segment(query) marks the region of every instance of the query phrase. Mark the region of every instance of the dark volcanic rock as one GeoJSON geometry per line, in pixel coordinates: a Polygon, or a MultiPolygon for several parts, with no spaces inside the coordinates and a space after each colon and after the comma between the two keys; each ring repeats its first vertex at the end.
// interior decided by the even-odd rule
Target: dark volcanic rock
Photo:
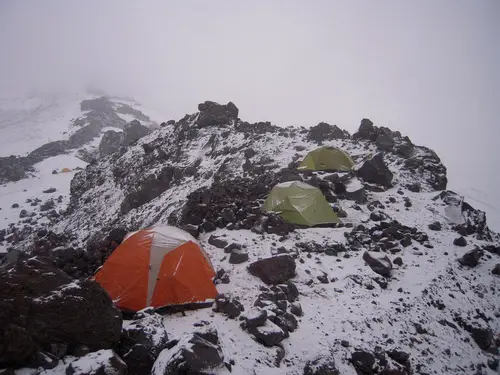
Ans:
{"type": "Polygon", "coordinates": [[[216,247],[220,249],[224,249],[227,245],[228,247],[228,242],[216,236],[212,235],[211,235],[208,240],[208,243],[211,245],[216,247]]]}
{"type": "Polygon", "coordinates": [[[18,181],[26,177],[26,173],[30,170],[31,165],[24,157],[10,156],[8,157],[0,157],[0,183],[18,181]]]}
{"type": "Polygon", "coordinates": [[[147,127],[142,125],[139,121],[135,120],[129,123],[124,127],[123,138],[123,144],[127,146],[150,133],[151,130],[147,127]]]}
{"type": "Polygon", "coordinates": [[[339,371],[335,363],[333,356],[328,358],[320,357],[313,360],[307,362],[302,375],[339,375],[339,371]]]}
{"type": "Polygon", "coordinates": [[[391,262],[389,258],[385,255],[381,255],[377,253],[373,252],[366,252],[363,254],[363,258],[373,270],[373,271],[383,276],[389,276],[393,267],[391,262]]]}
{"type": "Polygon", "coordinates": [[[496,264],[492,270],[491,273],[495,275],[500,275],[500,263],[498,264],[496,264]]]}
{"type": "Polygon", "coordinates": [[[390,187],[392,182],[393,176],[392,172],[387,167],[383,160],[383,153],[378,153],[370,160],[366,161],[363,165],[358,171],[358,176],[362,178],[364,181],[384,186],[385,187],[390,187]]]}
{"type": "Polygon", "coordinates": [[[373,369],[376,362],[373,354],[366,351],[357,351],[351,354],[351,362],[354,367],[358,373],[358,374],[363,375],[369,375],[373,374],[373,369]]]}
{"type": "Polygon", "coordinates": [[[0,308],[0,366],[25,364],[28,359],[39,351],[49,352],[53,343],[66,343],[69,348],[85,345],[94,351],[113,347],[119,341],[122,321],[121,313],[113,304],[108,294],[94,281],[76,281],[53,266],[36,257],[17,263],[10,269],[0,269],[0,308]]]}
{"type": "Polygon", "coordinates": [[[473,327],[470,330],[471,335],[474,340],[479,347],[483,350],[487,350],[488,349],[492,346],[494,339],[494,334],[491,329],[487,328],[483,328],[473,327]]]}
{"type": "Polygon", "coordinates": [[[56,188],[50,188],[42,191],[44,192],[42,193],[52,193],[56,192],[56,188]]]}
{"type": "Polygon", "coordinates": [[[363,139],[371,141],[375,141],[377,136],[377,133],[373,123],[371,120],[364,118],[361,122],[360,126],[357,133],[353,134],[353,138],[356,139],[363,139]]]}
{"type": "Polygon", "coordinates": [[[109,155],[119,150],[124,140],[124,136],[123,133],[110,130],[105,132],[100,142],[99,147],[99,155],[104,156],[109,155]]]}
{"type": "Polygon", "coordinates": [[[253,275],[258,277],[267,284],[282,284],[295,276],[295,270],[296,266],[294,258],[289,255],[281,255],[275,257],[262,259],[252,263],[248,267],[248,271],[253,275]]]}
{"type": "Polygon", "coordinates": [[[127,364],[115,353],[111,350],[100,350],[100,351],[88,354],[72,362],[66,369],[66,375],[105,375],[109,374],[116,375],[126,375],[131,373],[127,371],[127,364]]]}
{"type": "Polygon", "coordinates": [[[484,253],[483,250],[478,249],[474,249],[466,253],[460,258],[458,260],[459,263],[465,266],[472,267],[470,268],[476,267],[479,263],[480,258],[482,257],[484,253]]]}
{"type": "Polygon", "coordinates": [[[222,367],[224,358],[220,346],[204,338],[198,334],[194,333],[185,335],[172,347],[161,352],[153,367],[151,375],[158,375],[201,374],[211,374],[216,369],[222,367]]]}
{"type": "Polygon", "coordinates": [[[461,237],[454,239],[453,244],[457,246],[463,247],[467,246],[467,241],[462,235],[461,237]]]}
{"type": "Polygon", "coordinates": [[[437,222],[434,222],[428,225],[428,228],[431,230],[436,231],[440,231],[442,228],[442,226],[440,222],[436,221],[437,222]]]}
{"type": "Polygon", "coordinates": [[[237,300],[239,299],[231,298],[223,294],[219,294],[215,300],[215,304],[214,311],[221,312],[225,314],[231,318],[237,318],[244,309],[243,305],[237,300]]]}
{"type": "Polygon", "coordinates": [[[128,367],[128,372],[130,375],[137,374],[149,373],[156,359],[162,350],[166,348],[168,343],[168,335],[161,315],[153,313],[145,316],[132,322],[123,328],[120,343],[118,348],[118,352],[126,363],[128,367]]]}
{"type": "Polygon", "coordinates": [[[233,251],[232,249],[229,259],[229,263],[232,264],[239,264],[245,262],[249,260],[249,256],[247,252],[243,250],[238,249],[234,249],[233,251]]]}
{"type": "Polygon", "coordinates": [[[197,120],[197,126],[202,127],[213,126],[229,124],[230,120],[237,120],[239,111],[237,107],[231,102],[225,105],[222,105],[211,101],[207,101],[198,105],[198,109],[200,112],[199,116],[197,120]]]}
{"type": "Polygon", "coordinates": [[[271,347],[279,344],[286,336],[285,332],[278,326],[272,322],[268,320],[265,325],[258,327],[253,328],[249,326],[248,331],[256,338],[258,342],[262,343],[265,347],[271,347]]]}
{"type": "Polygon", "coordinates": [[[307,138],[320,144],[324,141],[336,139],[341,139],[350,137],[348,133],[342,130],[336,125],[330,125],[326,123],[322,122],[317,125],[310,128],[307,138]]]}

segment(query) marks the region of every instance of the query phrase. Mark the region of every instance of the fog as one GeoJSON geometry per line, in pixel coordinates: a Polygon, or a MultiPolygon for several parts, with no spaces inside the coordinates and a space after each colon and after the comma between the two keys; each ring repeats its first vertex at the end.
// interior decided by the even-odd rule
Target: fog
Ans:
{"type": "Polygon", "coordinates": [[[0,94],[7,95],[28,90],[80,90],[86,87],[98,87],[112,94],[127,95],[164,111],[172,119],[195,111],[198,103],[205,100],[232,101],[240,107],[240,117],[248,121],[267,120],[279,125],[314,125],[323,120],[354,132],[363,116],[407,135],[416,143],[435,149],[449,169],[450,186],[468,194],[475,188],[473,204],[487,210],[491,225],[500,231],[500,196],[496,190],[500,184],[499,127],[495,110],[500,103],[500,2],[496,0],[394,0],[234,1],[63,1],[1,0],[0,5],[0,94]]]}

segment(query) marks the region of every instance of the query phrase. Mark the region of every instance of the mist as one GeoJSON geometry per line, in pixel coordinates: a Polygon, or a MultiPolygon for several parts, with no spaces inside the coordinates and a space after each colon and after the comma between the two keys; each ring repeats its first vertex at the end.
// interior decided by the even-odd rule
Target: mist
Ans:
{"type": "Polygon", "coordinates": [[[474,205],[488,212],[490,227],[500,230],[500,197],[495,188],[500,185],[498,140],[500,132],[495,109],[500,103],[500,25],[497,21],[500,5],[497,0],[424,0],[413,2],[401,0],[351,1],[316,0],[312,1],[123,1],[35,1],[3,0],[0,4],[0,95],[12,95],[28,91],[73,91],[93,87],[115,95],[131,96],[147,105],[156,107],[175,119],[196,111],[197,103],[207,100],[223,102],[232,101],[240,108],[240,118],[249,121],[270,121],[278,125],[296,125],[311,126],[324,121],[355,132],[362,117],[368,117],[377,125],[399,130],[414,142],[434,149],[449,169],[450,188],[465,192],[476,188],[474,205]]]}

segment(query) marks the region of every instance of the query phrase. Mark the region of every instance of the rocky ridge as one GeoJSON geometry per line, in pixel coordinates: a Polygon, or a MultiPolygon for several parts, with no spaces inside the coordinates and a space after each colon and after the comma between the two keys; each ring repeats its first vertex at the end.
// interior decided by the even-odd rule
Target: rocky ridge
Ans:
{"type": "MultiPolygon", "coordinates": [[[[121,374],[127,366],[132,373],[172,374],[187,371],[202,373],[251,373],[328,374],[492,374],[497,370],[500,323],[498,269],[500,251],[499,236],[488,229],[485,214],[462,202],[457,194],[446,190],[446,169],[433,151],[413,144],[408,138],[363,118],[358,131],[352,135],[324,122],[313,128],[280,128],[269,123],[250,124],[239,120],[236,105],[207,102],[199,105],[199,112],[177,121],[170,121],[130,145],[117,147],[76,175],[71,183],[71,196],[68,208],[49,224],[16,223],[2,235],[12,248],[49,258],[49,262],[74,277],[83,279],[92,274],[121,241],[127,231],[151,225],[171,224],[185,228],[198,237],[218,269],[217,284],[221,294],[214,302],[213,311],[206,309],[160,317],[146,311],[123,323],[122,338],[111,354],[106,347],[89,355],[121,374]],[[279,217],[261,211],[261,204],[275,183],[300,179],[321,189],[343,222],[337,226],[321,228],[302,228],[284,223],[279,217]],[[355,172],[296,172],[297,162],[320,144],[340,147],[350,153],[356,164],[355,172]],[[156,335],[142,338],[145,324],[141,319],[149,319],[156,335]],[[449,212],[458,209],[460,221],[450,220],[449,212]]],[[[78,362],[62,371],[78,371],[78,362]]]]}

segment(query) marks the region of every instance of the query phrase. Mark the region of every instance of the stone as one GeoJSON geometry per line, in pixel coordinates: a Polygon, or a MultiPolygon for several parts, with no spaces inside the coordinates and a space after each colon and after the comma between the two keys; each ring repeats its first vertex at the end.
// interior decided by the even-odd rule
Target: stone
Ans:
{"type": "Polygon", "coordinates": [[[492,330],[488,328],[471,327],[470,332],[473,339],[476,343],[480,349],[485,350],[489,349],[492,345],[494,341],[494,335],[492,330]]]}
{"type": "Polygon", "coordinates": [[[290,312],[295,315],[299,317],[303,316],[303,312],[301,304],[297,302],[293,302],[295,303],[291,303],[290,308],[290,312]]]}
{"type": "Polygon", "coordinates": [[[18,203],[14,203],[14,205],[13,203],[11,207],[14,208],[19,208],[19,204],[18,203]]]}
{"type": "Polygon", "coordinates": [[[42,191],[44,192],[42,193],[52,193],[56,192],[56,188],[50,188],[42,191]]]}
{"type": "Polygon", "coordinates": [[[149,134],[151,130],[147,127],[143,125],[137,120],[134,120],[129,123],[125,125],[123,132],[123,145],[128,146],[130,145],[139,139],[149,134]]]}
{"type": "Polygon", "coordinates": [[[228,242],[214,235],[211,235],[208,240],[208,243],[211,245],[216,247],[220,249],[224,249],[227,245],[228,247],[228,242]]]}
{"type": "Polygon", "coordinates": [[[373,374],[373,369],[376,362],[374,357],[372,353],[365,351],[354,351],[351,356],[351,362],[354,367],[359,374],[373,374]]]}
{"type": "Polygon", "coordinates": [[[285,332],[279,327],[271,321],[267,320],[265,325],[258,327],[249,329],[249,332],[255,337],[257,341],[261,343],[267,347],[271,347],[279,344],[286,336],[285,332]]]}
{"type": "Polygon", "coordinates": [[[309,129],[307,138],[312,141],[314,141],[321,145],[323,141],[337,139],[341,139],[348,138],[349,134],[341,129],[336,125],[332,125],[322,122],[317,125],[310,128],[309,129]]]}
{"type": "Polygon", "coordinates": [[[455,239],[454,238],[453,244],[456,246],[463,247],[467,246],[467,240],[462,236],[455,239]]]}
{"type": "Polygon", "coordinates": [[[224,294],[218,294],[215,299],[215,304],[214,311],[223,313],[229,317],[229,318],[233,319],[239,316],[244,309],[243,305],[241,303],[238,299],[232,298],[224,294]]]}
{"type": "Polygon", "coordinates": [[[403,264],[402,258],[400,257],[396,257],[393,261],[393,263],[399,266],[402,266],[403,264]]]}
{"type": "Polygon", "coordinates": [[[225,105],[222,105],[211,101],[207,101],[198,105],[198,109],[200,113],[197,119],[196,123],[200,128],[203,127],[223,125],[229,124],[231,120],[236,120],[238,116],[239,111],[237,107],[231,102],[225,105]]]}
{"type": "Polygon", "coordinates": [[[495,265],[491,272],[494,275],[500,275],[500,263],[495,265]]]}
{"type": "Polygon", "coordinates": [[[250,158],[251,158],[257,154],[255,150],[251,148],[249,148],[245,150],[244,153],[245,158],[249,159],[250,158]]]}
{"type": "Polygon", "coordinates": [[[101,350],[96,352],[90,353],[70,363],[66,370],[66,375],[101,375],[105,374],[122,375],[127,375],[127,365],[116,353],[111,350],[101,350]]]}
{"type": "Polygon", "coordinates": [[[428,228],[431,230],[436,231],[440,231],[442,228],[442,226],[440,222],[436,221],[437,222],[434,222],[428,225],[428,228]]]}
{"type": "Polygon", "coordinates": [[[409,236],[405,236],[400,242],[403,247],[407,247],[411,245],[412,243],[411,237],[409,236]]]}
{"type": "Polygon", "coordinates": [[[384,162],[383,157],[383,153],[377,153],[371,160],[367,160],[363,165],[358,171],[358,176],[366,182],[377,184],[386,187],[391,187],[392,183],[393,175],[384,162]]]}
{"type": "Polygon", "coordinates": [[[265,283],[269,285],[272,284],[279,284],[284,283],[295,276],[295,271],[296,267],[295,260],[292,256],[287,254],[259,260],[250,264],[247,269],[253,275],[260,278],[265,283]]]}
{"type": "Polygon", "coordinates": [[[307,362],[304,368],[303,375],[339,375],[339,371],[334,360],[333,356],[329,357],[319,357],[313,360],[307,362]]]}
{"type": "Polygon", "coordinates": [[[245,328],[251,328],[251,329],[265,325],[266,322],[268,317],[267,310],[261,309],[263,310],[259,310],[252,312],[252,313],[245,316],[243,318],[245,324],[245,328]]]}
{"type": "Polygon", "coordinates": [[[224,357],[220,346],[208,340],[197,333],[183,335],[178,342],[170,348],[162,351],[155,362],[150,375],[204,374],[211,374],[218,369],[223,367],[224,357]]]}
{"type": "Polygon", "coordinates": [[[166,348],[168,344],[168,335],[161,315],[157,314],[152,311],[148,313],[140,311],[135,315],[139,318],[123,327],[120,343],[117,350],[127,365],[129,374],[138,374],[149,373],[160,352],[166,348]]]}
{"type": "Polygon", "coordinates": [[[363,258],[368,264],[374,272],[381,275],[386,277],[390,275],[392,268],[392,264],[389,258],[385,255],[380,255],[379,253],[366,251],[363,255],[363,258]]]}
{"type": "Polygon", "coordinates": [[[466,253],[460,258],[459,257],[458,262],[464,266],[467,266],[472,268],[476,267],[479,263],[480,258],[484,255],[484,254],[483,250],[479,249],[474,249],[466,253]]]}
{"type": "Polygon", "coordinates": [[[53,199],[50,199],[44,202],[44,203],[40,205],[40,211],[43,212],[48,211],[54,208],[55,207],[55,203],[53,199]]]}
{"type": "Polygon", "coordinates": [[[69,348],[85,345],[93,351],[112,348],[120,339],[122,320],[121,312],[116,308],[108,294],[95,282],[88,280],[75,280],[38,256],[15,262],[12,267],[0,268],[0,328],[0,366],[22,365],[39,350],[50,352],[52,344],[66,344],[69,348]]]}
{"type": "Polygon", "coordinates": [[[229,263],[232,264],[240,264],[245,262],[249,260],[249,256],[247,252],[243,250],[235,249],[231,252],[229,259],[229,263]]]}

